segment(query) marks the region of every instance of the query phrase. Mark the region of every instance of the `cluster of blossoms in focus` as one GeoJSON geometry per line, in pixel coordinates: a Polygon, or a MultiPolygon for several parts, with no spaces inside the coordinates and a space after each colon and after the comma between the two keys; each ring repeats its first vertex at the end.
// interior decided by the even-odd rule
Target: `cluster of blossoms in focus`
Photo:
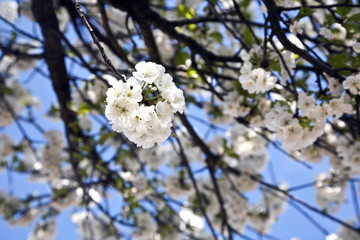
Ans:
{"type": "Polygon", "coordinates": [[[138,147],[148,148],[152,147],[155,143],[160,143],[166,140],[171,134],[172,121],[176,112],[182,113],[185,107],[185,101],[182,89],[177,88],[171,76],[165,72],[165,68],[161,65],[150,62],[140,62],[135,67],[136,71],[125,83],[120,81],[110,83],[112,87],[108,89],[107,93],[105,115],[109,119],[114,131],[124,133],[129,140],[137,144],[138,147]]]}

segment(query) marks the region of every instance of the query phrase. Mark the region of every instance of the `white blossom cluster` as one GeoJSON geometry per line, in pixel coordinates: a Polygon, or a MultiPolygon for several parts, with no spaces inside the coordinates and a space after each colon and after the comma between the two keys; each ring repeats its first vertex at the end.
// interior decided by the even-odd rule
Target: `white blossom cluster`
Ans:
{"type": "Polygon", "coordinates": [[[360,142],[358,141],[352,141],[350,136],[349,135],[345,135],[338,138],[338,140],[336,148],[338,155],[342,160],[341,161],[341,169],[346,172],[349,176],[354,176],[354,177],[360,173],[360,142]]]}
{"type": "MultiPolygon", "coordinates": [[[[233,177],[233,182],[240,192],[248,192],[256,190],[258,186],[258,183],[252,179],[250,175],[255,176],[261,173],[264,168],[268,162],[269,158],[266,148],[267,148],[267,143],[265,139],[258,135],[255,131],[245,127],[239,124],[236,124],[230,128],[226,134],[226,135],[232,142],[228,146],[236,155],[234,156],[230,155],[224,155],[224,161],[231,167],[237,169],[243,173],[239,176],[233,177]]],[[[221,143],[217,142],[217,143],[213,145],[220,145],[221,143]]]]}
{"type": "Polygon", "coordinates": [[[327,176],[324,172],[317,177],[315,186],[316,188],[316,201],[319,206],[323,209],[328,210],[332,213],[335,213],[344,202],[345,201],[346,183],[345,178],[339,172],[332,170],[327,176]]]}
{"type": "Polygon", "coordinates": [[[21,209],[22,203],[20,199],[14,196],[8,195],[5,192],[1,191],[0,192],[0,217],[1,215],[4,219],[8,219],[10,218],[17,212],[21,209]]]}
{"type": "MultiPolygon", "coordinates": [[[[278,216],[284,212],[286,208],[287,204],[287,198],[285,193],[279,192],[274,191],[269,189],[268,192],[264,191],[263,196],[261,202],[255,205],[249,207],[249,214],[248,212],[249,221],[252,227],[259,232],[263,233],[267,233],[271,230],[271,226],[277,221],[278,216]]],[[[280,184],[279,189],[286,191],[288,188],[286,184],[280,184]]]]}
{"type": "Polygon", "coordinates": [[[242,85],[242,87],[250,93],[264,93],[270,90],[275,87],[276,80],[277,80],[275,76],[271,76],[271,72],[266,71],[262,68],[257,68],[253,69],[253,66],[250,60],[253,54],[256,54],[260,48],[254,48],[248,53],[243,49],[240,55],[244,62],[240,70],[241,76],[240,74],[239,80],[242,85]]]}
{"type": "Polygon", "coordinates": [[[330,28],[322,27],[319,32],[320,35],[327,39],[332,40],[342,40],[346,39],[346,35],[347,31],[342,25],[338,23],[335,23],[331,25],[330,28]]]}
{"type": "Polygon", "coordinates": [[[156,234],[156,224],[153,220],[151,215],[147,212],[143,212],[135,215],[135,221],[138,227],[137,231],[133,233],[134,238],[139,240],[154,239],[154,238],[156,234]]]}
{"type": "Polygon", "coordinates": [[[247,223],[247,216],[248,204],[247,199],[238,193],[234,191],[232,191],[226,195],[225,200],[224,207],[229,214],[228,219],[229,224],[235,229],[237,229],[237,231],[242,232],[247,223]]]}
{"type": "MultiPolygon", "coordinates": [[[[326,236],[326,240],[356,240],[360,239],[360,234],[342,225],[339,229],[337,234],[333,233],[330,234],[326,236]]],[[[347,224],[349,224],[348,225],[356,227],[356,222],[353,220],[347,220],[343,222],[347,224]]]]}
{"type": "Polygon", "coordinates": [[[1,172],[5,169],[6,169],[7,160],[8,156],[9,156],[14,153],[14,145],[15,145],[11,138],[7,135],[6,134],[2,134],[1,136],[0,134],[0,172],[1,172]]]}
{"type": "MultiPolygon", "coordinates": [[[[341,226],[338,231],[338,235],[336,240],[356,240],[360,238],[360,234],[357,232],[353,231],[349,229],[344,226],[341,226]]],[[[350,224],[348,225],[356,227],[356,221],[352,220],[346,220],[345,223],[350,224]]]]}
{"type": "Polygon", "coordinates": [[[221,108],[223,113],[231,117],[243,117],[247,115],[250,111],[251,109],[243,104],[245,97],[240,95],[235,91],[230,91],[223,99],[223,100],[220,105],[221,108]]]}
{"type": "Polygon", "coordinates": [[[151,62],[140,62],[135,66],[136,70],[133,74],[125,83],[120,81],[114,82],[107,92],[105,115],[109,120],[114,131],[123,133],[131,141],[137,144],[138,147],[148,148],[152,147],[156,143],[160,143],[166,140],[171,134],[172,121],[176,112],[183,113],[185,106],[185,101],[182,89],[177,88],[171,76],[165,72],[165,68],[158,64],[151,62]]]}
{"type": "Polygon", "coordinates": [[[89,211],[83,211],[79,212],[73,213],[71,219],[73,223],[77,225],[77,231],[80,236],[80,240],[94,239],[98,239],[111,240],[116,239],[112,234],[116,231],[120,230],[118,226],[115,226],[115,224],[111,224],[110,220],[107,216],[103,215],[95,215],[89,211]]]}
{"type": "Polygon", "coordinates": [[[39,213],[40,209],[32,208],[23,203],[19,198],[14,196],[5,194],[5,192],[1,191],[0,192],[0,214],[3,218],[8,219],[10,224],[13,226],[28,226],[31,222],[35,220],[39,213]]]}
{"type": "MultiPolygon", "coordinates": [[[[30,95],[30,94],[19,82],[12,78],[6,80],[3,89],[7,88],[7,92],[4,95],[4,100],[0,100],[0,128],[11,124],[15,121],[12,111],[14,114],[19,114],[27,106],[39,106],[39,102],[37,98],[30,95]]],[[[0,68],[1,71],[1,65],[0,68]]]]}
{"type": "Polygon", "coordinates": [[[38,182],[55,181],[62,176],[63,176],[66,171],[68,176],[73,172],[71,171],[67,171],[62,168],[61,163],[68,159],[68,155],[65,151],[65,142],[62,133],[54,130],[51,130],[44,133],[44,135],[48,142],[46,146],[39,147],[36,152],[29,145],[25,143],[24,148],[24,162],[27,168],[33,172],[29,180],[38,182]]]}
{"type": "Polygon", "coordinates": [[[302,117],[298,118],[294,118],[294,113],[287,104],[281,105],[278,101],[274,106],[269,113],[266,114],[265,119],[265,126],[270,130],[276,132],[275,138],[282,142],[284,148],[288,150],[296,150],[308,147],[315,142],[317,138],[321,136],[324,132],[327,118],[330,116],[337,120],[345,113],[352,113],[352,105],[347,103],[347,96],[344,91],[341,97],[332,99],[329,103],[325,103],[321,105],[317,104],[315,98],[304,93],[300,93],[298,96],[297,108],[301,111],[302,117]]]}
{"type": "Polygon", "coordinates": [[[28,240],[50,240],[55,239],[56,233],[56,223],[54,219],[53,219],[49,221],[42,221],[38,223],[28,237],[28,240]]]}

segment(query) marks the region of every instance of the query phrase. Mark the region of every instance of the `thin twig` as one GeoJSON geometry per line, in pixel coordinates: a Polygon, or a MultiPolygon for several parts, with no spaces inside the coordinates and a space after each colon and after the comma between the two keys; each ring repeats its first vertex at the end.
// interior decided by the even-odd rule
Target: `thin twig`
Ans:
{"type": "Polygon", "coordinates": [[[102,46],[98,40],[98,39],[95,34],[93,29],[87,20],[84,14],[82,8],[81,10],[80,4],[78,0],[75,0],[75,7],[78,13],[81,20],[88,30],[94,42],[98,48],[101,54],[106,65],[111,69],[113,73],[117,76],[124,82],[126,82],[126,78],[114,67],[111,61],[106,54],[103,47],[102,46]]]}

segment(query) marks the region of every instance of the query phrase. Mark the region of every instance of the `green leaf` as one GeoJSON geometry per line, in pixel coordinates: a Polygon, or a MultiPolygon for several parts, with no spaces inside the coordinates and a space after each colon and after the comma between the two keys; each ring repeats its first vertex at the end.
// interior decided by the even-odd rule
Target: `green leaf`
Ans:
{"type": "Polygon", "coordinates": [[[75,53],[72,51],[67,51],[67,56],[70,58],[74,58],[75,57],[75,53]]]}
{"type": "Polygon", "coordinates": [[[360,20],[360,13],[356,13],[358,14],[354,14],[348,18],[350,20],[359,22],[360,20]]]}
{"type": "Polygon", "coordinates": [[[359,32],[360,32],[360,21],[351,19],[347,21],[343,24],[343,28],[344,27],[346,28],[348,33],[351,32],[349,33],[353,32],[353,34],[355,34],[359,32]]]}
{"type": "Polygon", "coordinates": [[[194,9],[191,8],[187,10],[185,14],[185,16],[187,19],[191,19],[195,16],[195,12],[194,9]]]}
{"type": "Polygon", "coordinates": [[[299,117],[299,122],[301,127],[304,128],[310,128],[311,126],[312,121],[306,117],[301,117],[300,119],[299,117]]]}
{"type": "Polygon", "coordinates": [[[216,41],[216,42],[221,43],[222,41],[223,36],[218,32],[213,32],[208,35],[216,41]]]}
{"type": "Polygon", "coordinates": [[[197,25],[195,24],[189,24],[188,27],[189,31],[190,31],[194,32],[197,28],[197,25]]]}
{"type": "Polygon", "coordinates": [[[60,116],[60,112],[59,108],[58,108],[53,105],[52,105],[50,109],[47,113],[48,116],[56,118],[60,116]]]}
{"type": "Polygon", "coordinates": [[[116,188],[120,190],[123,189],[123,182],[121,178],[116,178],[115,180],[115,184],[116,188]]]}
{"type": "Polygon", "coordinates": [[[116,132],[102,132],[100,137],[98,141],[98,144],[103,145],[106,141],[106,140],[110,138],[114,138],[116,136],[116,132]]]}
{"type": "Polygon", "coordinates": [[[297,16],[293,19],[298,20],[299,20],[304,17],[310,16],[311,14],[315,12],[315,11],[310,8],[306,7],[301,7],[299,12],[297,16]]]}
{"type": "Polygon", "coordinates": [[[196,70],[195,70],[191,68],[189,68],[187,72],[187,77],[195,79],[199,78],[199,76],[196,70]]]}
{"type": "Polygon", "coordinates": [[[7,94],[8,95],[12,95],[13,94],[13,90],[10,88],[6,86],[4,86],[0,88],[0,92],[6,95],[7,94]]]}
{"type": "Polygon", "coordinates": [[[197,102],[195,98],[193,97],[195,96],[190,95],[186,95],[188,96],[185,96],[185,101],[187,104],[192,103],[194,103],[196,106],[197,102]]]}
{"type": "Polygon", "coordinates": [[[89,153],[91,149],[89,145],[82,145],[80,148],[80,150],[88,153],[88,151],[89,153]]]}
{"type": "MultiPolygon", "coordinates": [[[[342,70],[338,72],[339,74],[345,76],[349,76],[353,74],[351,71],[347,70],[342,70]]],[[[350,68],[352,67],[348,66],[346,66],[350,68]]]]}
{"type": "Polygon", "coordinates": [[[185,5],[181,4],[178,6],[177,12],[177,16],[180,17],[185,17],[185,16],[187,9],[185,5]]]}
{"type": "Polygon", "coordinates": [[[74,158],[78,160],[80,160],[84,159],[84,156],[76,152],[74,152],[72,153],[74,158]]]}
{"type": "MultiPolygon", "coordinates": [[[[352,8],[350,7],[337,7],[336,9],[336,13],[340,15],[342,18],[346,17],[346,15],[350,12],[352,8]]],[[[337,2],[339,3],[337,4],[343,4],[348,0],[341,0],[337,2]]]]}
{"type": "Polygon", "coordinates": [[[190,58],[188,53],[183,51],[181,51],[177,53],[175,57],[175,62],[178,66],[179,65],[185,64],[185,61],[190,58]]]}
{"type": "Polygon", "coordinates": [[[351,63],[350,63],[353,68],[358,69],[360,68],[360,55],[357,55],[357,56],[351,59],[351,63]]]}
{"type": "Polygon", "coordinates": [[[56,189],[52,190],[54,191],[54,198],[56,199],[60,199],[66,197],[68,194],[68,190],[64,188],[59,188],[61,189],[56,189]]]}
{"type": "Polygon", "coordinates": [[[11,42],[15,42],[18,36],[18,33],[14,31],[12,31],[11,36],[11,42]]]}
{"type": "Polygon", "coordinates": [[[80,114],[86,114],[90,113],[91,109],[91,108],[88,104],[84,103],[82,103],[79,108],[78,110],[80,114]]]}
{"type": "Polygon", "coordinates": [[[244,37],[245,42],[249,44],[251,44],[254,40],[254,38],[250,30],[248,29],[250,28],[245,28],[244,37]]]}
{"type": "Polygon", "coordinates": [[[252,0],[242,0],[244,1],[240,1],[239,6],[244,7],[242,8],[247,8],[249,5],[251,1],[252,0]]]}
{"type": "Polygon", "coordinates": [[[226,154],[230,157],[238,159],[239,157],[236,153],[230,150],[226,151],[226,154]]]}
{"type": "Polygon", "coordinates": [[[346,64],[347,60],[348,62],[348,58],[347,54],[343,53],[339,53],[341,54],[334,54],[329,56],[327,62],[329,64],[335,68],[338,68],[347,67],[346,64]]]}

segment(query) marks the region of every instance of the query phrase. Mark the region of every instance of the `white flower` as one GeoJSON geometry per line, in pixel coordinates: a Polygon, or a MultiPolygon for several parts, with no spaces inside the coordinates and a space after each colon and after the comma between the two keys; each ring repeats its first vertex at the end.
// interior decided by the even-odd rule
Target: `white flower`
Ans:
{"type": "Polygon", "coordinates": [[[332,233],[326,236],[326,240],[341,240],[336,234],[332,233]]]}
{"type": "Polygon", "coordinates": [[[333,116],[334,116],[335,119],[339,119],[344,113],[351,113],[352,111],[352,105],[347,103],[345,103],[345,98],[346,94],[344,91],[340,98],[331,100],[332,101],[328,104],[324,104],[324,106],[326,110],[328,115],[333,116]]]}
{"type": "Polygon", "coordinates": [[[309,112],[308,117],[313,120],[322,120],[326,118],[327,117],[327,113],[326,108],[327,107],[318,105],[316,106],[309,112]]]}
{"type": "Polygon", "coordinates": [[[353,49],[356,53],[360,53],[360,42],[357,42],[353,44],[353,49]]]}
{"type": "Polygon", "coordinates": [[[160,125],[163,127],[167,127],[170,122],[171,124],[171,122],[173,118],[172,110],[169,104],[166,102],[159,101],[156,106],[156,110],[157,116],[160,121],[160,125]]]}
{"type": "Polygon", "coordinates": [[[264,70],[264,69],[260,68],[256,68],[251,71],[250,76],[240,77],[239,79],[244,89],[248,91],[250,93],[260,93],[258,92],[264,93],[269,90],[273,88],[274,88],[276,81],[276,77],[274,76],[270,76],[271,73],[264,70]]]}
{"type": "Polygon", "coordinates": [[[256,83],[252,80],[250,79],[248,79],[241,82],[243,88],[249,92],[250,94],[251,92],[251,94],[256,92],[257,91],[257,87],[256,83]]]}
{"type": "Polygon", "coordinates": [[[359,94],[360,88],[360,74],[356,74],[358,75],[353,75],[347,78],[342,84],[344,88],[344,89],[348,89],[351,93],[355,95],[359,94]]]}
{"type": "Polygon", "coordinates": [[[114,76],[107,74],[105,74],[101,77],[106,80],[109,84],[110,85],[112,86],[118,82],[118,81],[114,76]]]}
{"type": "Polygon", "coordinates": [[[109,119],[111,123],[119,124],[120,123],[124,123],[124,125],[127,125],[127,120],[129,116],[129,114],[135,110],[137,107],[138,109],[138,104],[134,103],[132,104],[127,102],[125,98],[118,98],[111,102],[108,101],[108,103],[105,110],[105,116],[109,119]]]}
{"type": "Polygon", "coordinates": [[[287,7],[285,8],[293,7],[294,5],[294,1],[292,0],[275,0],[276,5],[278,6],[287,7]]]}
{"type": "Polygon", "coordinates": [[[125,95],[125,99],[130,103],[135,103],[140,102],[143,98],[142,94],[142,90],[140,82],[135,79],[136,78],[130,77],[127,81],[125,85],[124,93],[125,95]]]}
{"type": "Polygon", "coordinates": [[[333,37],[332,31],[330,29],[323,27],[322,27],[319,32],[319,34],[323,36],[327,39],[332,39],[333,37]]]}
{"type": "Polygon", "coordinates": [[[249,62],[244,62],[244,63],[240,70],[241,76],[239,77],[243,76],[246,76],[250,75],[252,67],[252,64],[249,62]]]}
{"type": "Polygon", "coordinates": [[[304,132],[303,128],[299,125],[298,124],[294,124],[286,127],[283,132],[277,132],[280,133],[282,142],[285,149],[297,149],[298,146],[304,133],[304,132]]]}
{"type": "Polygon", "coordinates": [[[205,226],[203,218],[199,216],[194,214],[191,210],[184,208],[182,208],[179,213],[179,215],[183,222],[181,222],[180,228],[181,230],[185,230],[185,224],[189,225],[192,228],[194,228],[199,231],[199,230],[203,230],[205,226]]]}
{"type": "Polygon", "coordinates": [[[316,100],[311,96],[307,96],[306,93],[300,93],[298,96],[298,104],[297,102],[298,107],[301,111],[304,116],[308,116],[311,111],[313,110],[316,105],[316,100]]]}
{"type": "Polygon", "coordinates": [[[144,61],[139,63],[135,66],[136,72],[133,72],[133,76],[139,80],[142,80],[149,84],[153,83],[157,78],[165,73],[165,71],[164,67],[153,62],[144,62],[144,61]]]}
{"type": "Polygon", "coordinates": [[[176,87],[173,81],[173,79],[170,74],[166,73],[157,78],[154,83],[157,87],[159,91],[163,91],[167,89],[172,89],[170,88],[176,87]]]}
{"type": "Polygon", "coordinates": [[[244,48],[242,51],[241,49],[240,56],[241,58],[245,63],[250,61],[251,56],[244,48]]]}
{"type": "Polygon", "coordinates": [[[294,23],[290,25],[290,32],[294,34],[294,35],[298,34],[302,34],[303,32],[304,24],[303,22],[295,21],[294,23]]]}
{"type": "Polygon", "coordinates": [[[160,47],[157,49],[159,49],[162,59],[169,61],[174,54],[175,53],[175,49],[169,37],[161,31],[159,30],[155,31],[154,32],[156,44],[160,47]]]}
{"type": "Polygon", "coordinates": [[[331,91],[331,95],[335,97],[339,97],[340,95],[340,91],[344,89],[343,88],[340,82],[336,79],[332,77],[327,77],[328,81],[328,87],[330,90],[331,91]]]}
{"type": "Polygon", "coordinates": [[[178,112],[183,113],[183,111],[185,107],[185,99],[183,93],[184,92],[180,89],[174,87],[166,90],[161,93],[161,94],[169,103],[171,106],[173,110],[173,112],[178,112]]]}
{"type": "Polygon", "coordinates": [[[8,1],[4,2],[0,2],[0,16],[11,22],[15,21],[18,17],[18,5],[16,1],[8,1]]]}
{"type": "Polygon", "coordinates": [[[59,22],[59,28],[61,32],[65,32],[66,30],[67,25],[70,19],[70,16],[66,8],[65,7],[61,7],[56,11],[56,15],[59,22]]]}
{"type": "Polygon", "coordinates": [[[331,29],[335,29],[335,31],[331,34],[333,35],[333,39],[342,40],[344,40],[346,37],[347,32],[346,28],[344,28],[341,24],[337,23],[335,23],[331,25],[331,29]]]}

